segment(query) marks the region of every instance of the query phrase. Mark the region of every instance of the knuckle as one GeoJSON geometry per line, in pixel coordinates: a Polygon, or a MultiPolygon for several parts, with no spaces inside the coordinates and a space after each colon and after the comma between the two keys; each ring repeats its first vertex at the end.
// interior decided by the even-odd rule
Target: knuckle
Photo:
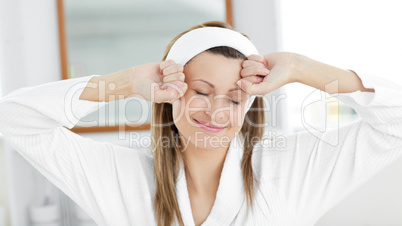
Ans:
{"type": "Polygon", "coordinates": [[[169,71],[169,67],[165,67],[164,69],[163,67],[163,74],[166,75],[167,75],[169,71]]]}
{"type": "Polygon", "coordinates": [[[261,55],[253,54],[250,56],[250,60],[256,61],[261,63],[262,62],[264,61],[264,57],[261,55]]]}
{"type": "Polygon", "coordinates": [[[178,72],[178,78],[183,81],[184,81],[185,77],[184,73],[180,72],[179,74],[178,72]]]}
{"type": "Polygon", "coordinates": [[[184,66],[180,64],[176,64],[176,69],[179,71],[183,71],[184,70],[184,66]]]}
{"type": "Polygon", "coordinates": [[[255,73],[255,67],[251,67],[247,70],[246,71],[246,75],[249,76],[250,75],[254,75],[255,73]]]}
{"type": "Polygon", "coordinates": [[[171,68],[171,66],[167,66],[166,68],[165,66],[164,73],[167,74],[170,72],[171,68]]]}
{"type": "Polygon", "coordinates": [[[168,67],[164,70],[164,74],[167,75],[171,74],[172,73],[172,69],[170,65],[169,67],[168,67]]]}
{"type": "Polygon", "coordinates": [[[264,67],[264,64],[262,60],[258,62],[255,63],[259,66],[262,67],[264,67]]]}
{"type": "Polygon", "coordinates": [[[163,70],[165,67],[165,62],[161,62],[159,66],[160,70],[163,70]]]}
{"type": "Polygon", "coordinates": [[[250,55],[249,59],[254,61],[258,59],[258,55],[254,54],[253,54],[251,55],[250,55]]]}
{"type": "Polygon", "coordinates": [[[171,59],[170,59],[166,61],[169,65],[171,64],[175,64],[175,61],[171,59]]]}
{"type": "Polygon", "coordinates": [[[242,69],[240,73],[242,75],[240,76],[245,76],[246,74],[246,70],[244,69],[242,69]]]}
{"type": "Polygon", "coordinates": [[[254,68],[259,65],[258,64],[258,63],[254,61],[252,62],[250,62],[250,66],[248,67],[254,68]]]}

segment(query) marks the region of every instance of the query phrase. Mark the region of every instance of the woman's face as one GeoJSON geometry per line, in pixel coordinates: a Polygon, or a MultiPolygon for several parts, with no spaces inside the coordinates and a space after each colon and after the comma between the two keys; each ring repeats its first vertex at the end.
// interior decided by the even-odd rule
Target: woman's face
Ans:
{"type": "Polygon", "coordinates": [[[173,102],[173,114],[174,122],[178,130],[184,146],[188,146],[189,142],[197,148],[210,149],[228,147],[230,142],[241,129],[245,117],[244,107],[249,96],[246,92],[242,91],[236,83],[241,78],[240,73],[242,66],[243,59],[233,59],[208,52],[203,52],[196,56],[184,67],[185,81],[188,85],[186,93],[177,101],[173,102]],[[210,127],[219,127],[219,129],[215,128],[210,127]],[[210,126],[202,125],[209,124],[210,126]]]}

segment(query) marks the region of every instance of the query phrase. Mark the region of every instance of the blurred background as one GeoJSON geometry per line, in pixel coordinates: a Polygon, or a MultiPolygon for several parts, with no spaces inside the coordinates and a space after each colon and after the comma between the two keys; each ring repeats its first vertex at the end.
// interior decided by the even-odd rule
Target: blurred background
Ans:
{"type": "MultiPolygon", "coordinates": [[[[226,21],[233,25],[235,29],[248,35],[262,54],[277,51],[296,52],[337,67],[354,70],[358,74],[374,74],[402,85],[402,76],[399,69],[402,59],[401,2],[388,0],[378,1],[349,0],[329,1],[307,0],[303,1],[289,0],[206,0],[202,1],[188,0],[141,0],[136,1],[122,0],[109,1],[103,0],[84,0],[80,1],[66,0],[0,0],[0,98],[18,88],[95,74],[103,75],[141,64],[160,61],[166,46],[174,36],[199,23],[213,20],[226,21]]],[[[21,157],[0,135],[0,226],[51,225],[95,225],[83,210],[51,184],[21,157]],[[37,220],[41,213],[46,213],[51,223],[39,224],[37,220]]],[[[266,96],[267,136],[284,135],[308,129],[325,131],[341,127],[359,119],[354,110],[340,102],[334,97],[298,83],[292,83],[284,86],[266,96]]],[[[316,226],[349,225],[357,226],[402,225],[402,182],[400,178],[402,171],[402,159],[389,166],[326,214],[317,222],[316,226]]],[[[135,98],[110,102],[103,108],[83,118],[73,131],[91,138],[148,151],[146,145],[135,146],[133,139],[149,136],[150,102],[135,98]]]]}

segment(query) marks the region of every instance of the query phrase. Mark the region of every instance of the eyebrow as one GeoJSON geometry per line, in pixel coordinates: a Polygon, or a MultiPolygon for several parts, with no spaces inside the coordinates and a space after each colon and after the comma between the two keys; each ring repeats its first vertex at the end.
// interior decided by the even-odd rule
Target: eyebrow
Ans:
{"type": "MultiPolygon", "coordinates": [[[[196,80],[192,80],[195,81],[202,81],[206,83],[213,88],[215,88],[215,85],[214,85],[207,81],[202,79],[198,79],[196,80]]],[[[228,91],[234,91],[241,90],[241,88],[239,87],[231,89],[228,91]]]]}

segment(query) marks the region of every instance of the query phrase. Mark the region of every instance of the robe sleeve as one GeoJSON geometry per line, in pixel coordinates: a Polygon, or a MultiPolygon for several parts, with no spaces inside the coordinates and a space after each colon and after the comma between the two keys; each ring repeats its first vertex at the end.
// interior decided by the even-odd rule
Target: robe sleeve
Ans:
{"type": "Polygon", "coordinates": [[[382,169],[402,156],[402,87],[390,81],[377,76],[357,73],[365,87],[375,89],[375,93],[358,91],[349,93],[341,93],[329,94],[355,110],[360,118],[355,122],[337,129],[333,129],[326,131],[307,131],[299,132],[285,136],[285,141],[283,147],[275,147],[271,144],[263,148],[262,173],[262,180],[266,185],[273,186],[284,201],[293,220],[299,225],[313,225],[322,215],[382,169]]]}
{"type": "MultiPolygon", "coordinates": [[[[130,178],[137,183],[130,197],[134,198],[135,194],[145,198],[149,197],[145,176],[147,170],[152,171],[143,167],[143,162],[140,153],[124,147],[105,142],[96,141],[76,134],[65,128],[73,128],[81,118],[105,105],[105,102],[95,102],[78,99],[88,82],[94,75],[84,77],[52,82],[37,86],[18,89],[0,99],[0,132],[13,148],[17,151],[42,174],[65,193],[81,207],[99,224],[109,221],[105,218],[116,217],[113,213],[126,214],[129,210],[125,209],[125,200],[122,196],[119,180],[126,174],[130,173],[130,178]],[[133,172],[121,172],[117,169],[123,165],[130,166],[133,172]]],[[[122,225],[129,225],[128,216],[119,219],[122,225]]]]}

